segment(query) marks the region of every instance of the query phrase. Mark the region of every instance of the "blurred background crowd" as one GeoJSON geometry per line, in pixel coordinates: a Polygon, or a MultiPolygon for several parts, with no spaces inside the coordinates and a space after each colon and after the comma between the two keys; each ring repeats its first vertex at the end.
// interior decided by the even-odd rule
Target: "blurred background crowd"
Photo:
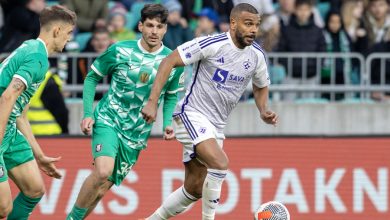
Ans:
{"type": "MultiPolygon", "coordinates": [[[[228,31],[229,27],[229,14],[234,5],[242,2],[249,3],[256,7],[261,15],[261,23],[256,40],[268,54],[299,53],[337,53],[350,54],[355,53],[364,58],[373,53],[390,51],[390,1],[386,0],[211,0],[68,0],[49,1],[40,0],[1,0],[0,15],[0,53],[9,53],[19,46],[24,40],[36,38],[39,33],[39,13],[46,5],[61,4],[75,11],[78,17],[77,26],[72,41],[67,44],[65,51],[66,57],[60,54],[51,59],[52,68],[47,77],[46,88],[42,88],[37,106],[41,105],[52,112],[63,133],[67,132],[67,118],[65,102],[57,103],[61,96],[76,98],[81,98],[81,90],[72,94],[62,91],[62,85],[81,85],[95,57],[107,49],[109,45],[118,41],[140,39],[140,34],[137,27],[142,7],[148,3],[161,3],[169,10],[168,30],[163,40],[164,44],[171,49],[195,37],[205,36],[228,31]]],[[[306,59],[288,58],[281,56],[275,60],[275,56],[267,57],[272,84],[303,85],[359,85],[363,82],[361,74],[365,71],[356,59],[341,56],[331,59],[310,57],[306,59]]],[[[390,85],[390,59],[384,59],[370,65],[369,85],[390,85]]],[[[337,101],[345,100],[349,94],[340,93],[300,94],[291,92],[283,95],[280,101],[292,101],[302,98],[337,101]]],[[[371,92],[369,99],[375,101],[390,101],[390,94],[383,92],[371,92]]],[[[103,84],[109,83],[109,79],[104,79],[103,84]]],[[[348,97],[359,97],[358,93],[348,97]]],[[[251,100],[248,94],[245,100],[251,100]]],[[[96,99],[101,97],[101,92],[96,99]]]]}

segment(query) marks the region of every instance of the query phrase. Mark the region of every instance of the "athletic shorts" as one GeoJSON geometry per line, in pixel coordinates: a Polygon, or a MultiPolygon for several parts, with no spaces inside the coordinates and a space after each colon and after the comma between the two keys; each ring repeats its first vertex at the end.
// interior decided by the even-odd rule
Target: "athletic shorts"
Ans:
{"type": "Polygon", "coordinates": [[[34,160],[33,152],[29,144],[21,132],[15,128],[16,129],[7,129],[6,134],[3,139],[3,141],[0,147],[0,183],[8,180],[7,172],[13,168],[29,161],[34,160]]]}
{"type": "Polygon", "coordinates": [[[185,112],[174,116],[174,126],[176,138],[183,146],[183,162],[189,162],[191,159],[196,158],[196,145],[208,139],[212,138],[216,139],[217,142],[222,149],[223,145],[223,141],[225,137],[223,133],[218,133],[214,125],[203,115],[199,113],[195,112],[185,112]]]}
{"type": "Polygon", "coordinates": [[[92,136],[92,154],[94,159],[101,156],[106,156],[114,158],[115,160],[114,170],[108,180],[112,182],[116,185],[120,185],[124,179],[138,159],[141,150],[134,149],[128,146],[124,143],[120,139],[117,132],[111,127],[107,125],[100,123],[96,123],[94,126],[92,136]]]}

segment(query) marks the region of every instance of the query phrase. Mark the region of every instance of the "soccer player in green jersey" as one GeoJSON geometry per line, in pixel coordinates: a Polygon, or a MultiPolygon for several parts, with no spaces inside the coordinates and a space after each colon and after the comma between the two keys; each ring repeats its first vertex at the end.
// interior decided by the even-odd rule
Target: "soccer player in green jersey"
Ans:
{"type": "MultiPolygon", "coordinates": [[[[141,110],[147,101],[160,61],[172,52],[162,44],[162,39],[167,29],[167,10],[161,4],[147,4],[141,11],[141,20],[137,26],[142,34],[141,40],[135,41],[124,41],[116,43],[95,60],[85,80],[83,93],[84,111],[84,118],[81,123],[81,129],[86,134],[92,133],[92,152],[94,160],[94,168],[92,172],[86,179],[82,186],[75,205],[66,219],[70,220],[84,219],[95,207],[100,200],[113,184],[119,185],[137,161],[140,151],[146,147],[146,142],[149,137],[152,125],[145,122],[142,117],[141,110]],[[113,75],[109,91],[99,102],[92,114],[92,108],[96,85],[102,78],[109,74],[113,75]]],[[[163,101],[163,119],[164,139],[174,139],[174,132],[171,126],[172,114],[178,99],[177,92],[181,89],[183,78],[183,68],[173,69],[160,97],[159,102],[163,101]]]]}
{"type": "Polygon", "coordinates": [[[38,39],[28,40],[7,57],[0,66],[0,158],[0,218],[4,218],[8,216],[7,220],[22,220],[27,219],[36,205],[40,200],[44,193],[44,184],[41,176],[39,172],[39,168],[49,176],[61,179],[61,175],[54,165],[60,158],[53,158],[45,155],[34,137],[26,115],[29,101],[43,80],[49,67],[48,55],[54,52],[61,52],[65,44],[70,40],[76,20],[75,13],[61,6],[53,6],[44,9],[40,15],[40,34],[38,39]],[[12,204],[12,198],[8,180],[8,176],[12,179],[21,191],[12,204]]]}

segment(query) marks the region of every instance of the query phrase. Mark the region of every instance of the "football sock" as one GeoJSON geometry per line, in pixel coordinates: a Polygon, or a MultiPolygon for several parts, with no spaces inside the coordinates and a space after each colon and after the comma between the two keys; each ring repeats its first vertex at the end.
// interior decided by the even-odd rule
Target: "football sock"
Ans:
{"type": "Polygon", "coordinates": [[[78,207],[75,205],[74,205],[71,211],[68,215],[66,219],[67,220],[80,220],[84,219],[86,212],[87,214],[88,208],[82,208],[78,207]]]}
{"type": "Polygon", "coordinates": [[[11,212],[7,218],[7,220],[27,220],[35,207],[39,202],[41,200],[41,196],[40,198],[31,198],[25,195],[21,192],[20,192],[13,202],[13,208],[11,212]]]}
{"type": "Polygon", "coordinates": [[[191,195],[185,190],[184,186],[182,186],[168,196],[163,203],[151,216],[146,219],[149,220],[165,220],[177,215],[181,213],[187,209],[190,205],[198,200],[198,199],[191,195]]]}
{"type": "Polygon", "coordinates": [[[204,182],[203,186],[202,195],[202,220],[214,220],[216,208],[219,202],[221,191],[223,181],[227,173],[227,170],[207,169],[207,175],[204,182]]]}

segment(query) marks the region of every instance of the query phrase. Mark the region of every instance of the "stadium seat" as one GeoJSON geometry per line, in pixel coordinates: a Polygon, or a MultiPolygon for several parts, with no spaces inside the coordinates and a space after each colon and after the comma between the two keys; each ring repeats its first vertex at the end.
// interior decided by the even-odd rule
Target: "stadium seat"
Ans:
{"type": "Polygon", "coordinates": [[[320,98],[300,98],[296,100],[295,99],[295,103],[302,104],[311,103],[316,104],[329,103],[329,100],[328,99],[320,98]]]}
{"type": "Polygon", "coordinates": [[[79,45],[79,50],[82,51],[86,46],[88,42],[92,35],[92,33],[90,32],[87,32],[83,33],[78,33],[75,38],[75,40],[79,45]]]}

